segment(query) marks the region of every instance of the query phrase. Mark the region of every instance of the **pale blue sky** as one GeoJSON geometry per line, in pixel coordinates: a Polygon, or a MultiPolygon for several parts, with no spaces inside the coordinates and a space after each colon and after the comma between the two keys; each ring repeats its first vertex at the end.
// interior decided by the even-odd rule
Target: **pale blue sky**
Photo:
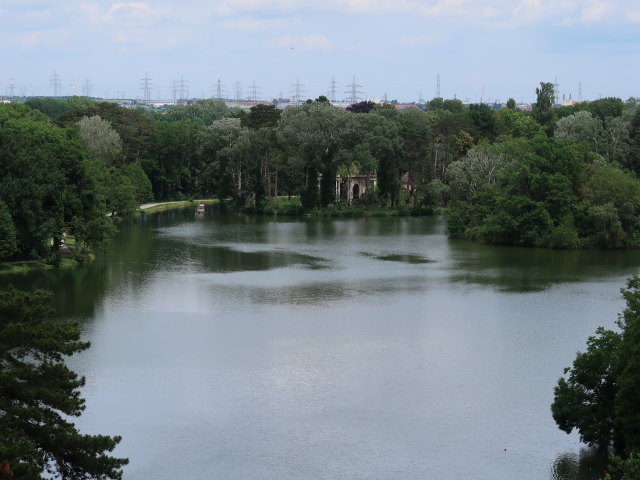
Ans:
{"type": "Polygon", "coordinates": [[[127,97],[141,97],[140,81],[147,73],[153,82],[152,96],[169,97],[171,81],[185,78],[191,96],[214,95],[216,80],[220,79],[229,98],[234,96],[234,83],[240,81],[245,92],[255,80],[263,99],[289,95],[298,77],[308,98],[327,93],[335,77],[339,99],[343,98],[354,74],[364,97],[387,97],[406,102],[435,96],[436,76],[440,73],[442,97],[478,100],[484,89],[484,100],[507,99],[533,101],[538,82],[558,79],[561,94],[578,98],[578,84],[582,81],[582,98],[591,100],[600,96],[640,97],[640,1],[636,0],[149,0],[113,2],[109,0],[0,0],[1,39],[0,94],[6,94],[9,83],[15,85],[15,93],[50,95],[50,77],[56,71],[60,77],[63,93],[71,93],[73,81],[80,95],[85,79],[90,79],[94,96],[114,95],[124,92],[127,97]]]}

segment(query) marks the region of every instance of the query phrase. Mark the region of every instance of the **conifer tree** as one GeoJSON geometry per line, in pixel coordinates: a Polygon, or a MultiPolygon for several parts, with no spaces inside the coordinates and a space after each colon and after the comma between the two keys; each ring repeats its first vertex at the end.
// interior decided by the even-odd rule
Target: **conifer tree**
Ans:
{"type": "Polygon", "coordinates": [[[121,439],[117,436],[82,435],[68,417],[79,417],[86,406],[79,392],[85,381],[65,365],[64,358],[88,348],[90,343],[81,341],[79,327],[76,323],[48,320],[52,313],[51,293],[40,290],[32,293],[24,292],[11,288],[0,293],[0,477],[14,480],[51,478],[72,479],[122,479],[122,466],[128,464],[128,459],[116,458],[109,455],[121,439]]]}

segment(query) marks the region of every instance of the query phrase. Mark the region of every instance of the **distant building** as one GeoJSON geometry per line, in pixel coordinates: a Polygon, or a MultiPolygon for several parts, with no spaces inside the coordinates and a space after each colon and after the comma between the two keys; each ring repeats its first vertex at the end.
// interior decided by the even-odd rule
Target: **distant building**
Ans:
{"type": "Polygon", "coordinates": [[[419,108],[417,105],[413,104],[395,104],[394,106],[396,110],[409,110],[407,109],[419,110],[419,108]]]}
{"type": "Polygon", "coordinates": [[[263,101],[265,102],[259,101],[257,102],[242,102],[237,105],[238,108],[245,109],[249,109],[258,105],[273,105],[273,102],[263,101]]]}
{"type": "Polygon", "coordinates": [[[377,184],[377,178],[375,174],[356,174],[343,177],[339,175],[336,176],[336,197],[351,203],[355,199],[366,198],[368,189],[375,189],[377,184]]]}

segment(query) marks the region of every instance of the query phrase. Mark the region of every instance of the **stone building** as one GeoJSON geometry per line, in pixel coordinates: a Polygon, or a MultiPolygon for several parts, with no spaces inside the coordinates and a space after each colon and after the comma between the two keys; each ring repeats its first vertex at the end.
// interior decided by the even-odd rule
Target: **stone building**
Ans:
{"type": "Polygon", "coordinates": [[[367,189],[375,189],[377,178],[375,174],[358,174],[344,177],[337,175],[336,178],[336,198],[342,199],[350,203],[355,199],[365,198],[367,194],[367,189]]]}

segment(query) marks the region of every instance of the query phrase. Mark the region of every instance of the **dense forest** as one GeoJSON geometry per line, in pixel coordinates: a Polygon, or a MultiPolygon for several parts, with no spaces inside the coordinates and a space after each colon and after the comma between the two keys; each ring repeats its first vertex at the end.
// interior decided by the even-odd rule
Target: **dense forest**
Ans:
{"type": "Polygon", "coordinates": [[[357,103],[345,110],[332,106],[324,97],[282,110],[273,105],[257,105],[248,110],[229,109],[223,101],[210,100],[154,111],[76,97],[66,99],[34,98],[23,104],[0,104],[0,260],[27,259],[59,260],[59,246],[66,236],[74,236],[78,257],[102,245],[113,232],[118,218],[131,214],[143,202],[215,197],[235,207],[270,213],[279,208],[275,198],[287,196],[296,200],[280,207],[279,213],[299,213],[346,203],[336,192],[335,178],[361,174],[377,180],[356,203],[408,213],[427,213],[446,206],[451,236],[500,244],[562,248],[629,248],[640,244],[640,111],[638,99],[605,98],[563,107],[553,107],[553,85],[541,82],[531,112],[519,111],[512,99],[500,110],[484,104],[466,106],[460,100],[435,98],[422,108],[399,110],[390,104],[357,103]]]}

